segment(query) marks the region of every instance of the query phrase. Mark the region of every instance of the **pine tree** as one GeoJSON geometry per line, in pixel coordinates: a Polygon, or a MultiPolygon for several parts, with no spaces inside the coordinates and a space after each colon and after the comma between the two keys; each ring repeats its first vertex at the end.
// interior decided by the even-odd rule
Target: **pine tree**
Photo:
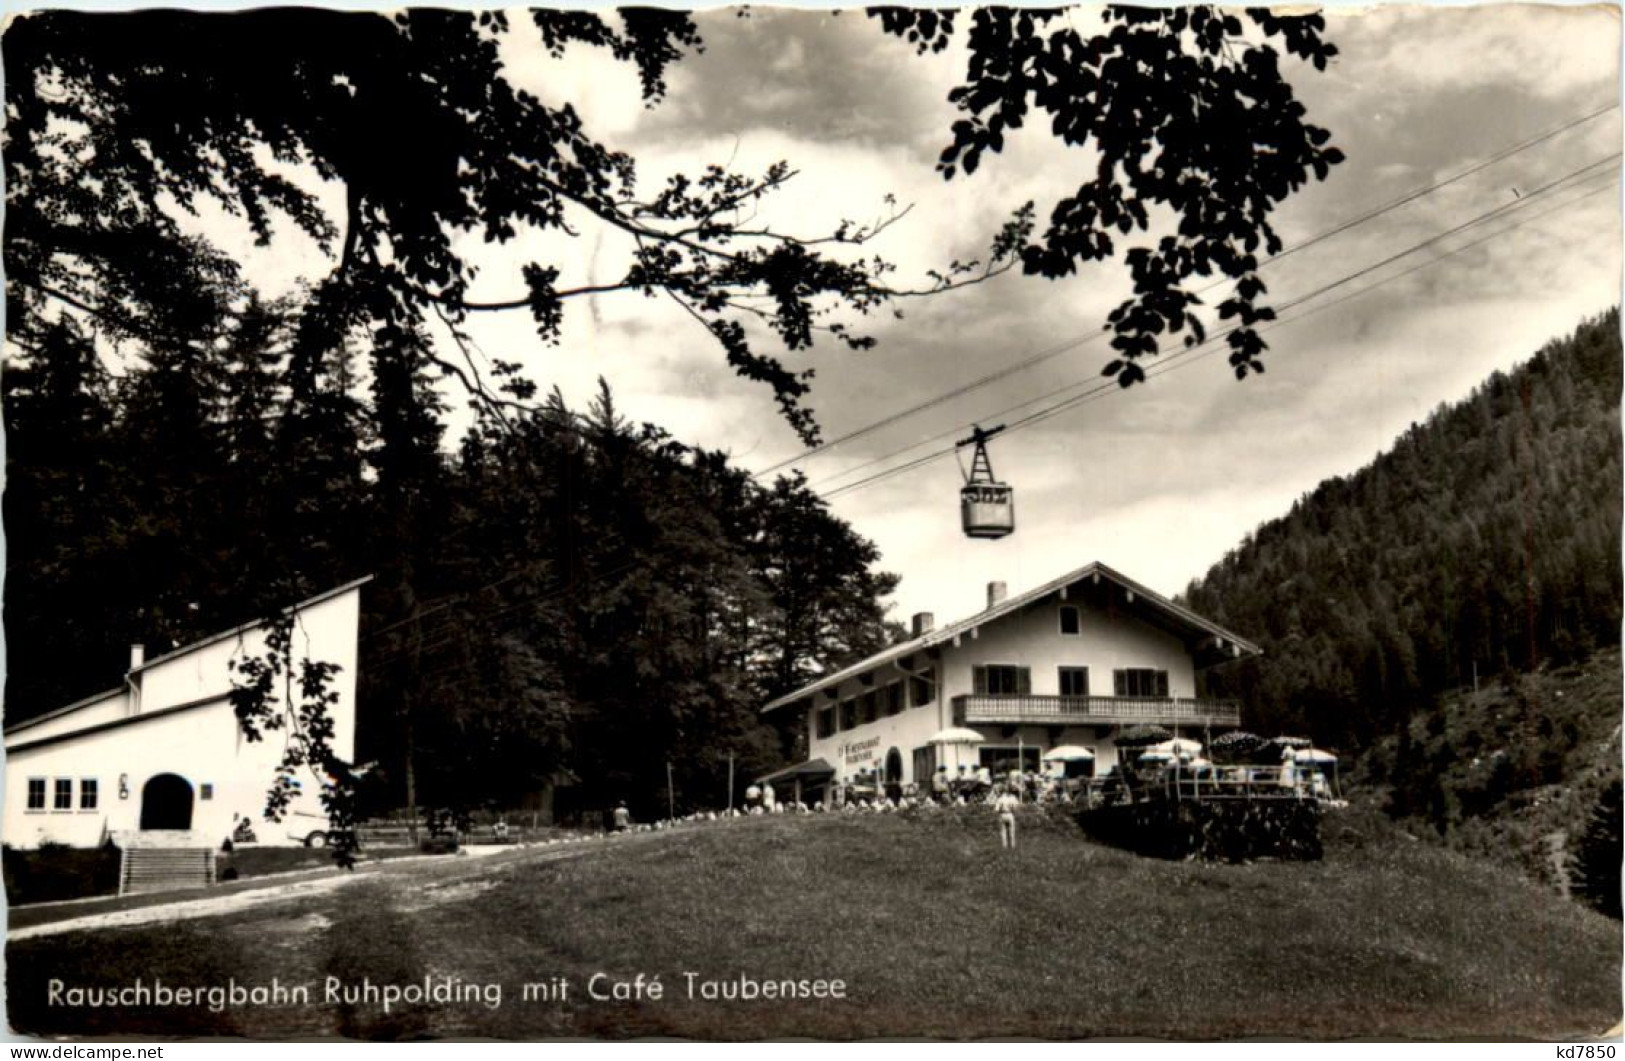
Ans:
{"type": "Polygon", "coordinates": [[[1622,849],[1621,818],[1621,781],[1615,778],[1601,793],[1594,807],[1573,857],[1571,890],[1595,909],[1617,920],[1621,918],[1621,866],[1625,853],[1622,849]]]}

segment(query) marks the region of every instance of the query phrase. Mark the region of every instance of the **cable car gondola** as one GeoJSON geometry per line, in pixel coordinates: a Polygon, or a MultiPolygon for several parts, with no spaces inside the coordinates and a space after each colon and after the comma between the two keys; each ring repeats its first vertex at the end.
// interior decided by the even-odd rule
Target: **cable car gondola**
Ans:
{"type": "Polygon", "coordinates": [[[986,448],[986,442],[1005,428],[1003,424],[986,431],[976,426],[971,437],[958,441],[957,446],[975,445],[970,471],[965,476],[965,484],[961,491],[961,511],[963,532],[969,538],[996,539],[1012,534],[1014,527],[1013,487],[995,480],[986,448]]]}

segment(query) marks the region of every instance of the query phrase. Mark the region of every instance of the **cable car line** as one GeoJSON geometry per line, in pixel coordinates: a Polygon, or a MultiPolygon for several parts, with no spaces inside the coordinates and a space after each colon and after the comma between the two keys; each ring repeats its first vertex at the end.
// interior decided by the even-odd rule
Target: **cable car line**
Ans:
{"type": "MultiPolygon", "coordinates": [[[[1536,216],[1507,227],[1410,269],[1372,284],[1323,307],[1316,307],[1288,320],[1280,320],[1259,330],[1272,331],[1277,327],[1303,319],[1324,308],[1347,300],[1444,260],[1470,248],[1509,232],[1540,217],[1547,215],[1597,193],[1591,192],[1573,199],[1536,216]]],[[[1194,347],[1181,349],[1174,347],[1165,348],[1163,362],[1146,373],[1148,378],[1162,374],[1217,352],[1217,343],[1230,333],[1226,331],[1194,347]],[[1170,363],[1192,354],[1196,355],[1178,365],[1170,363]],[[1210,348],[1198,354],[1205,347],[1210,348]]],[[[1097,384],[1090,390],[1014,422],[1009,428],[1013,430],[1039,422],[1074,406],[1123,389],[1112,383],[1097,384]]],[[[941,450],[925,455],[893,468],[825,492],[823,496],[828,499],[886,479],[939,459],[947,454],[949,450],[941,450]]],[[[1003,411],[1000,415],[1005,415],[1015,410],[1081,386],[1088,386],[1088,380],[1040,396],[1003,411]]],[[[1343,283],[1350,277],[1296,300],[1283,310],[1299,305],[1343,283]]],[[[907,449],[872,460],[869,464],[878,463],[898,455],[907,449]]],[[[959,432],[960,427],[927,441],[934,441],[959,432]]],[[[1484,215],[1480,220],[1503,211],[1497,210],[1484,215]]]]}
{"type": "MultiPolygon", "coordinates": [[[[815,481],[811,484],[815,489],[819,487],[857,472],[892,459],[920,446],[927,445],[949,438],[964,428],[957,426],[946,431],[916,442],[895,451],[875,457],[856,465],[838,471],[815,481]]],[[[1116,389],[1122,389],[1109,384],[1099,384],[1090,378],[1039,395],[1036,397],[1006,408],[995,415],[1006,416],[1051,397],[1061,394],[1067,391],[1089,386],[1093,382],[1098,390],[1109,391],[1116,389]]],[[[1459,234],[1459,231],[1491,219],[1496,215],[1506,212],[1504,207],[1489,211],[1482,215],[1450,232],[1418,245],[1403,254],[1394,257],[1402,257],[1431,243],[1452,234],[1459,234]]],[[[1585,198],[1594,193],[1587,193],[1587,195],[1571,200],[1519,223],[1497,231],[1488,239],[1508,232],[1539,217],[1543,217],[1567,206],[1581,198],[1585,198]]],[[[1462,251],[1485,241],[1479,240],[1449,252],[1414,269],[1397,275],[1401,276],[1406,275],[1435,262],[1440,261],[1462,251]]],[[[1175,346],[1171,345],[1160,352],[1163,363],[1183,357],[1189,350],[1182,350],[1175,346]]],[[[1319,292],[1305,296],[1281,308],[1283,312],[1300,304],[1308,298],[1318,296],[1319,292]]],[[[853,483],[836,487],[825,493],[826,497],[834,496],[839,492],[844,492],[848,486],[858,485],[853,483]]],[[[1211,338],[1193,349],[1210,345],[1229,333],[1227,332],[1211,338]]],[[[1523,209],[1527,200],[1519,200],[1512,204],[1507,204],[1514,210],[1523,209]]],[[[1554,186],[1574,177],[1573,173],[1548,186],[1546,190],[1551,190],[1554,186]]],[[[904,470],[927,461],[913,462],[906,466],[902,466],[897,470],[904,470]]],[[[1595,178],[1596,174],[1591,174],[1581,179],[1581,183],[1595,178]]],[[[1160,374],[1155,368],[1147,372],[1148,377],[1160,374]]],[[[1604,159],[1583,169],[1590,169],[1608,160],[1604,159]]],[[[1392,259],[1387,263],[1379,263],[1371,269],[1381,268],[1385,264],[1391,263],[1392,259]]],[[[1356,294],[1372,289],[1368,287],[1360,289],[1356,294]]],[[[1272,327],[1265,327],[1263,331],[1272,331],[1272,327]]],[[[1296,319],[1300,319],[1308,314],[1301,314],[1296,319]]],[[[934,454],[930,459],[936,459],[934,454]]]]}
{"type": "Polygon", "coordinates": [[[1405,205],[1477,173],[1500,161],[1552,139],[1561,134],[1619,108],[1621,103],[1616,101],[1549,131],[1506,149],[1456,174],[1425,187],[1406,194],[1364,215],[1352,219],[1280,252],[1260,265],[1268,265],[1366,222],[1381,214],[1405,205]]]}
{"type": "MultiPolygon", "coordinates": [[[[1588,180],[1597,175],[1581,176],[1598,167],[1620,159],[1619,151],[1582,167],[1518,198],[1366,267],[1339,278],[1279,307],[1283,313],[1454,235],[1507,214],[1519,212],[1541,197],[1576,179],[1588,180]]],[[[1442,261],[1548,214],[1565,208],[1598,192],[1590,192],[1561,204],[1417,266],[1374,283],[1338,301],[1349,299],[1442,261]]],[[[897,466],[823,492],[824,499],[828,500],[946,457],[954,448],[934,451],[897,466]]],[[[1124,389],[1113,382],[1096,384],[1092,389],[1008,424],[1011,431],[1036,423],[1100,395],[1124,389]]],[[[1229,329],[1189,348],[1171,345],[1163,350],[1161,363],[1146,373],[1148,377],[1172,370],[1175,362],[1210,347],[1190,361],[1218,351],[1217,344],[1236,329],[1229,329]]],[[[834,478],[892,458],[919,446],[960,432],[963,426],[837,474],[834,478]]],[[[1048,392],[995,415],[1002,415],[1087,384],[1087,380],[1048,392]]],[[[1312,309],[1289,320],[1280,320],[1259,330],[1267,331],[1317,312],[1312,309]]]]}
{"type": "MultiPolygon", "coordinates": [[[[1272,331],[1287,325],[1298,323],[1318,313],[1344,303],[1387,284],[1432,266],[1550,214],[1610,189],[1603,187],[1578,196],[1547,211],[1511,225],[1412,267],[1372,283],[1324,304],[1313,306],[1292,317],[1274,322],[1259,330],[1272,331]]],[[[1107,390],[1067,400],[1013,424],[1013,428],[1029,426],[1065,412],[1074,407],[1111,392],[1107,390]]],[[[1181,369],[1220,351],[1215,347],[1183,361],[1158,366],[1159,370],[1147,372],[1148,377],[1163,375],[1181,369]]]]}
{"type": "MultiPolygon", "coordinates": [[[[1107,334],[1102,330],[1070,338],[1006,367],[992,371],[967,383],[846,433],[751,474],[753,478],[760,479],[880,429],[1071,351],[1101,340],[1107,334]]],[[[1620,107],[1616,101],[1507,148],[1450,176],[1404,194],[1385,204],[1284,249],[1260,262],[1260,270],[1290,255],[1362,225],[1476,174],[1492,165],[1549,141],[1620,107]]],[[[1197,290],[1200,295],[1231,281],[1222,277],[1197,290]]]]}

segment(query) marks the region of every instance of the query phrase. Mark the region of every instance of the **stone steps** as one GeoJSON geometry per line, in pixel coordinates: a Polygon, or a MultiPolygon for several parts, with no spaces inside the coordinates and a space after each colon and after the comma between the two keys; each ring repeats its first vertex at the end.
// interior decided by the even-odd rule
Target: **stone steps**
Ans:
{"type": "Polygon", "coordinates": [[[213,883],[215,874],[215,854],[212,848],[204,847],[172,848],[137,847],[123,849],[119,894],[137,894],[207,886],[213,883]]]}

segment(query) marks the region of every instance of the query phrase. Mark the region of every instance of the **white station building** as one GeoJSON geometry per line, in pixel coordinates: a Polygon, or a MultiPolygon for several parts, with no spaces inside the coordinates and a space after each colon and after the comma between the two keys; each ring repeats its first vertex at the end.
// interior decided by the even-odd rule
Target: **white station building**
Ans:
{"type": "MultiPolygon", "coordinates": [[[[216,848],[246,823],[261,844],[321,843],[325,838],[326,821],[316,794],[320,780],[301,776],[302,792],[279,823],[264,818],[266,799],[290,738],[286,729],[265,731],[258,742],[245,739],[228,698],[233,684],[229,661],[265,652],[267,630],[263,624],[248,624],[148,660],[133,647],[130,669],[119,687],[5,728],[3,840],[16,848],[35,848],[47,842],[87,848],[112,841],[125,848],[149,841],[216,848]]],[[[329,709],[334,725],[332,747],[341,759],[354,760],[355,706],[361,579],[294,606],[292,657],[338,664],[330,689],[338,697],[329,709]]]]}
{"type": "Polygon", "coordinates": [[[794,710],[805,716],[809,759],[764,778],[782,793],[809,800],[833,782],[848,783],[867,773],[888,784],[927,786],[940,765],[956,776],[960,766],[1040,770],[1045,752],[1064,745],[1088,748],[1098,773],[1118,763],[1113,737],[1130,725],[1157,724],[1184,736],[1203,739],[1240,726],[1240,707],[1233,702],[1196,698],[1196,675],[1201,669],[1261,652],[1255,645],[1099,563],[1091,563],[1029,592],[1007,599],[1004,583],[989,583],[987,609],[965,620],[936,629],[929,612],[914,616],[912,638],[766,704],[764,712],[794,710]]]}

